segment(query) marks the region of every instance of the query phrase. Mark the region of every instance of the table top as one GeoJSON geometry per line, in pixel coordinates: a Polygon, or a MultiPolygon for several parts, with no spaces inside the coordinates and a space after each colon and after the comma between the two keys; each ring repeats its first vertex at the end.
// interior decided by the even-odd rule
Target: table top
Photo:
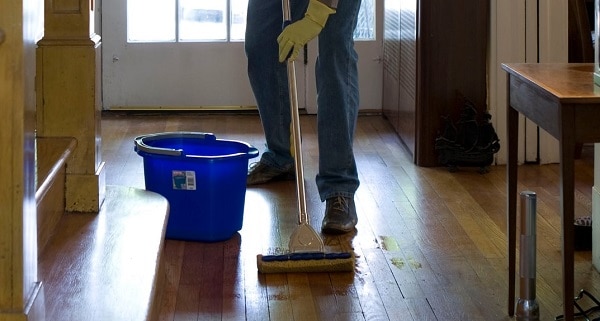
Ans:
{"type": "Polygon", "coordinates": [[[504,63],[501,67],[510,74],[541,88],[559,99],[560,101],[568,103],[600,103],[600,86],[594,85],[593,69],[595,64],[591,63],[504,63]]]}

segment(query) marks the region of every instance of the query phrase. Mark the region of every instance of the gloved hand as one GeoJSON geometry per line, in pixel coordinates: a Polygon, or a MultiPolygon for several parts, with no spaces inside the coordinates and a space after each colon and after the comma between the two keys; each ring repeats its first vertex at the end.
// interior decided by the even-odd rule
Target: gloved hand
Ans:
{"type": "Polygon", "coordinates": [[[301,49],[308,42],[316,37],[322,30],[330,14],[337,12],[335,10],[316,0],[310,0],[307,11],[306,12],[304,18],[287,26],[282,32],[277,39],[279,46],[279,62],[284,62],[291,51],[292,51],[291,56],[288,58],[295,61],[301,49]]]}

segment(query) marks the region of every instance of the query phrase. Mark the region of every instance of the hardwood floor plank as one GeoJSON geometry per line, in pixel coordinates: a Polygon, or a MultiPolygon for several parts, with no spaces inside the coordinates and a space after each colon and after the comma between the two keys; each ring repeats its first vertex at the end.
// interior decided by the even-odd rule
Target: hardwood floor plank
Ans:
{"type": "MultiPolygon", "coordinates": [[[[335,293],[333,285],[328,273],[310,273],[307,275],[308,281],[308,291],[310,291],[315,307],[317,320],[335,320],[340,311],[337,301],[336,293],[335,293]]],[[[353,274],[351,273],[340,273],[343,274],[353,274]]]]}
{"type": "Polygon", "coordinates": [[[283,274],[269,274],[265,276],[266,281],[265,284],[268,296],[267,296],[269,308],[269,320],[293,320],[294,313],[287,282],[287,275],[283,274]]]}
{"type": "MultiPolygon", "coordinates": [[[[328,275],[331,282],[332,291],[335,297],[337,313],[337,320],[364,320],[364,316],[362,314],[362,310],[359,296],[356,288],[354,285],[355,273],[332,273],[328,275]]],[[[336,321],[336,318],[332,319],[336,321]]]]}
{"type": "Polygon", "coordinates": [[[289,273],[287,276],[287,281],[290,301],[289,302],[292,309],[292,315],[291,313],[292,320],[299,321],[319,320],[318,313],[318,308],[316,305],[316,298],[313,297],[307,273],[289,273]]]}
{"type": "Polygon", "coordinates": [[[174,313],[173,321],[194,321],[198,320],[199,308],[199,303],[201,295],[197,285],[182,284],[179,288],[177,295],[177,302],[174,313]]]}
{"type": "Polygon", "coordinates": [[[224,255],[224,245],[228,242],[207,243],[203,248],[202,256],[195,258],[209,264],[203,264],[202,269],[199,274],[200,282],[200,286],[199,311],[198,318],[202,320],[220,320],[224,310],[223,304],[225,288],[228,284],[224,283],[224,270],[225,266],[224,255]]]}
{"type": "MultiPolygon", "coordinates": [[[[244,288],[244,278],[243,271],[244,267],[242,259],[240,256],[241,244],[241,235],[236,233],[231,239],[225,242],[223,251],[224,255],[222,290],[222,320],[245,320],[245,304],[246,298],[244,288]]],[[[218,282],[214,286],[219,286],[218,282]]]]}
{"type": "Polygon", "coordinates": [[[506,287],[507,281],[507,272],[503,269],[497,269],[498,265],[504,263],[506,259],[491,259],[487,258],[473,259],[468,261],[476,276],[476,281],[466,288],[467,292],[472,301],[477,302],[476,305],[484,318],[490,320],[509,320],[505,310],[505,292],[502,290],[506,287]]]}
{"type": "MultiPolygon", "coordinates": [[[[382,295],[386,293],[380,293],[377,282],[376,273],[371,272],[371,263],[374,270],[376,265],[385,269],[387,265],[385,262],[381,263],[382,260],[381,255],[378,260],[379,264],[374,264],[379,251],[375,249],[363,252],[361,257],[370,269],[364,269],[358,273],[356,277],[355,285],[359,299],[360,300],[363,314],[366,320],[391,320],[388,314],[382,295]]],[[[410,320],[413,318],[408,318],[405,320],[410,320]]],[[[398,288],[396,292],[400,292],[398,288]]]]}
{"type": "Polygon", "coordinates": [[[177,294],[179,290],[183,259],[184,255],[185,243],[182,241],[170,240],[166,240],[164,252],[166,265],[165,263],[166,278],[165,291],[163,297],[163,301],[161,304],[159,315],[159,321],[170,321],[174,319],[174,315],[176,304],[177,294]]]}
{"type": "MultiPolygon", "coordinates": [[[[245,320],[252,321],[258,321],[269,320],[269,311],[268,294],[266,286],[266,276],[262,274],[257,273],[256,260],[256,256],[262,249],[256,249],[256,245],[251,244],[259,237],[250,239],[242,238],[242,243],[240,257],[242,262],[240,274],[243,279],[243,286],[245,314],[245,320]],[[249,249],[246,249],[246,244],[250,244],[249,249]]],[[[237,280],[239,283],[241,280],[237,280]]]]}
{"type": "Polygon", "coordinates": [[[204,264],[209,265],[212,261],[208,262],[203,259],[207,244],[200,242],[186,242],[184,255],[182,264],[180,284],[183,285],[190,285],[201,286],[203,279],[204,264]]]}

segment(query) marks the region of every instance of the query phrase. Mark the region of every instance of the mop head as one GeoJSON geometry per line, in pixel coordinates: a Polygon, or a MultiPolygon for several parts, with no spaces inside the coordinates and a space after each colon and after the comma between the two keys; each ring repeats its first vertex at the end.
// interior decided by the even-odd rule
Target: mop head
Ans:
{"type": "Polygon", "coordinates": [[[355,265],[355,258],[351,253],[295,253],[280,255],[257,255],[257,265],[259,273],[277,273],[300,272],[353,272],[355,265]]]}

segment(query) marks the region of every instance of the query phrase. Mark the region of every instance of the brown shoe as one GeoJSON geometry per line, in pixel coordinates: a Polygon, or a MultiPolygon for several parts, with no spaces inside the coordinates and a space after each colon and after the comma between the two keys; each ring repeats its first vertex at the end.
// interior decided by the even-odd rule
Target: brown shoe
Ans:
{"type": "Polygon", "coordinates": [[[247,181],[247,185],[256,185],[266,183],[271,181],[286,180],[295,180],[295,173],[293,164],[287,166],[283,169],[276,168],[272,166],[266,164],[259,161],[250,165],[248,172],[247,181]]]}
{"type": "Polygon", "coordinates": [[[350,232],[354,230],[358,220],[355,205],[353,198],[341,196],[336,196],[326,200],[326,207],[325,216],[322,223],[322,232],[328,234],[342,234],[350,232]]]}

